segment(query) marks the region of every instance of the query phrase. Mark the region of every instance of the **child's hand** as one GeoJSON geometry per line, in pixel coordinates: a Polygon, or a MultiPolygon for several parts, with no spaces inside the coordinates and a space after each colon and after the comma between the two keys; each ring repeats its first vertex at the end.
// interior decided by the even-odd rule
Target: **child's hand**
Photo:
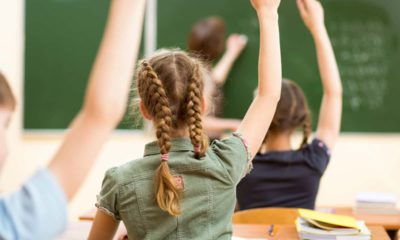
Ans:
{"type": "Polygon", "coordinates": [[[324,27],[324,12],[323,8],[321,4],[318,0],[297,0],[297,5],[299,9],[301,17],[302,17],[303,21],[309,30],[313,33],[322,27],[324,27]]]}
{"type": "Polygon", "coordinates": [[[229,36],[227,40],[227,51],[228,53],[233,55],[235,59],[240,55],[246,46],[248,41],[247,37],[245,35],[233,34],[229,36]]]}
{"type": "Polygon", "coordinates": [[[252,5],[255,9],[258,12],[266,10],[278,11],[277,10],[280,4],[281,0],[251,0],[251,3],[252,5]]]}

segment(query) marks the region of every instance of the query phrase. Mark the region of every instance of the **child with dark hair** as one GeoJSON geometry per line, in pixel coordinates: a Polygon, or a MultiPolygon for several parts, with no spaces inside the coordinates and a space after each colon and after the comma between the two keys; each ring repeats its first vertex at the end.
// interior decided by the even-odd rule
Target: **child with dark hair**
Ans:
{"type": "Polygon", "coordinates": [[[218,138],[223,134],[225,130],[229,130],[234,131],[240,125],[240,120],[234,119],[228,119],[220,118],[222,114],[222,109],[223,93],[222,88],[234,64],[246,46],[247,42],[247,37],[243,35],[235,34],[230,35],[226,40],[225,22],[220,17],[208,17],[198,21],[193,25],[188,38],[188,51],[198,56],[206,65],[210,70],[210,77],[205,80],[205,94],[208,104],[207,114],[204,120],[204,127],[208,135],[212,138],[218,138]],[[213,65],[222,54],[221,58],[213,67],[213,65]]]}
{"type": "Polygon", "coordinates": [[[255,208],[272,207],[314,208],[320,181],[328,165],[331,153],[340,131],[342,108],[342,88],[340,76],[334,54],[324,23],[324,15],[322,5],[316,0],[297,0],[298,7],[304,22],[310,31],[314,38],[323,88],[323,93],[318,124],[315,138],[309,143],[309,139],[312,131],[310,113],[304,93],[298,85],[288,80],[283,81],[281,98],[269,130],[266,136],[260,151],[253,160],[254,170],[240,182],[237,188],[237,197],[240,210],[255,208]],[[301,129],[303,136],[300,147],[292,147],[291,142],[292,136],[297,129],[301,129]]]}

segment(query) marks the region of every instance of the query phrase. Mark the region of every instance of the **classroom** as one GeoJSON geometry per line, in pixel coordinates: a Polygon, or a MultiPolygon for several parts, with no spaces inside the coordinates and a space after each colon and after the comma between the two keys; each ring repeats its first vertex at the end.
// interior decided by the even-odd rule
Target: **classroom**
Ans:
{"type": "MultiPolygon", "coordinates": [[[[400,240],[400,113],[398,106],[400,102],[400,2],[388,0],[99,0],[42,0],[36,1],[0,0],[0,89],[3,74],[15,98],[9,120],[0,137],[0,158],[7,153],[5,160],[0,159],[0,217],[0,239],[205,239],[337,239],[335,230],[349,233],[349,239],[400,240]],[[5,215],[20,191],[29,189],[29,181],[39,181],[38,170],[49,168],[61,185],[51,185],[57,196],[39,196],[39,201],[51,199],[47,207],[54,207],[56,197],[67,207],[52,215],[34,220],[36,207],[45,214],[45,204],[31,204],[26,196],[19,200],[27,209],[15,207],[17,214],[5,215]],[[64,213],[66,221],[55,237],[50,229],[36,235],[18,235],[18,227],[34,232],[23,221],[52,226],[50,217],[62,218],[64,213]],[[111,233],[105,233],[100,219],[113,222],[111,233]],[[209,31],[211,43],[205,44],[199,41],[209,31]],[[206,55],[209,49],[215,56],[206,55]]],[[[41,183],[32,197],[46,193],[49,183],[41,183]]],[[[0,96],[0,121],[2,117],[4,96],[0,96]]]]}

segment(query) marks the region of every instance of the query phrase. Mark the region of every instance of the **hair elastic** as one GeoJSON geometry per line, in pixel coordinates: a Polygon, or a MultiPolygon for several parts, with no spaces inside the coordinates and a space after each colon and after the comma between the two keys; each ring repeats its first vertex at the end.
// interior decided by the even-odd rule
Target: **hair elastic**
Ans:
{"type": "Polygon", "coordinates": [[[194,146],[194,150],[196,153],[200,153],[201,150],[199,145],[195,145],[197,146],[194,146]]]}
{"type": "Polygon", "coordinates": [[[163,154],[161,155],[161,159],[164,163],[164,160],[166,163],[169,159],[169,154],[163,154]]]}

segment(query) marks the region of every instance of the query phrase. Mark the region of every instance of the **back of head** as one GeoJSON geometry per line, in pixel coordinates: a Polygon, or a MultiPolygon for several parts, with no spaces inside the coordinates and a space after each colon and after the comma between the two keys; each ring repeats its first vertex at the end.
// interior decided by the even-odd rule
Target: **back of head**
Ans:
{"type": "Polygon", "coordinates": [[[225,45],[225,24],[223,20],[217,17],[211,17],[200,20],[194,24],[189,34],[188,41],[188,50],[198,55],[205,61],[212,61],[218,58],[222,53],[224,49],[225,45]]]}
{"type": "Polygon", "coordinates": [[[276,110],[274,117],[272,121],[267,136],[263,143],[266,143],[269,134],[291,133],[297,129],[302,128],[303,134],[303,139],[300,148],[302,148],[306,146],[308,142],[308,139],[311,133],[311,120],[309,108],[304,94],[301,88],[295,83],[289,80],[284,79],[282,83],[282,88],[281,97],[276,110]]]}
{"type": "Polygon", "coordinates": [[[153,56],[148,59],[142,61],[139,67],[137,75],[137,85],[138,93],[144,106],[151,117],[156,128],[156,134],[161,156],[161,164],[156,173],[156,177],[155,181],[157,202],[161,209],[175,216],[180,214],[180,207],[181,189],[176,184],[175,180],[170,171],[168,164],[168,154],[171,147],[171,136],[177,132],[188,132],[197,158],[203,157],[207,151],[208,145],[208,139],[202,128],[203,90],[203,76],[206,74],[205,69],[200,61],[179,50],[163,50],[158,52],[153,56]]]}
{"type": "Polygon", "coordinates": [[[5,77],[0,72],[0,107],[3,108],[13,111],[15,109],[16,105],[16,101],[13,93],[5,77]]]}

